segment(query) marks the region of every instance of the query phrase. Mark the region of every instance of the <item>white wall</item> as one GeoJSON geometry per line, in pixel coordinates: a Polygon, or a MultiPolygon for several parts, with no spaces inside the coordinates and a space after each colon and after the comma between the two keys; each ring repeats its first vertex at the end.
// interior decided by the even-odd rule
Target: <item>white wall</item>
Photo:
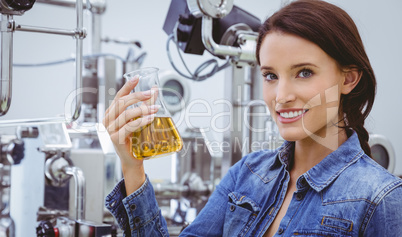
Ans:
{"type": "MultiPolygon", "coordinates": [[[[382,134],[389,138],[394,146],[398,159],[395,173],[402,174],[402,147],[399,139],[402,129],[399,125],[399,120],[402,116],[402,111],[398,108],[402,100],[402,94],[398,92],[402,86],[399,69],[402,64],[401,56],[402,46],[399,42],[402,38],[402,29],[397,27],[402,21],[402,16],[399,11],[402,7],[402,2],[398,0],[390,0],[385,3],[377,0],[332,0],[332,2],[342,7],[352,16],[359,28],[378,81],[378,91],[375,106],[367,122],[367,127],[371,132],[382,134]]],[[[165,48],[167,36],[162,29],[170,1],[155,1],[117,0],[108,2],[107,10],[103,16],[103,24],[102,35],[118,38],[136,39],[140,41],[148,55],[143,66],[154,66],[164,69],[172,69],[168,61],[165,48]]],[[[10,112],[0,120],[51,117],[64,113],[64,102],[69,93],[74,90],[74,63],[69,63],[56,66],[33,68],[14,68],[13,89],[13,98],[10,112]]],[[[44,62],[67,58],[74,54],[75,42],[69,37],[20,32],[16,32],[14,36],[14,62],[23,63],[44,62]]],[[[36,3],[33,8],[22,16],[15,17],[16,22],[20,24],[54,27],[59,28],[75,28],[75,14],[74,9],[68,9],[36,3]]],[[[223,72],[204,82],[189,82],[192,89],[191,100],[204,99],[211,105],[213,113],[217,113],[221,108],[213,105],[213,101],[223,98],[224,87],[223,72]]],[[[264,1],[260,0],[235,0],[235,4],[239,6],[263,20],[281,6],[281,0],[264,1]]],[[[128,48],[124,45],[104,44],[102,52],[107,53],[113,53],[125,58],[128,48]]],[[[190,68],[194,69],[206,59],[213,58],[206,52],[203,57],[185,54],[184,56],[190,68]]],[[[211,121],[207,118],[192,120],[194,126],[210,126],[211,121]]],[[[88,54],[89,46],[86,42],[84,52],[88,54]]],[[[173,54],[176,62],[180,65],[177,54],[173,54]]],[[[89,25],[87,16],[85,25],[89,25]]]]}

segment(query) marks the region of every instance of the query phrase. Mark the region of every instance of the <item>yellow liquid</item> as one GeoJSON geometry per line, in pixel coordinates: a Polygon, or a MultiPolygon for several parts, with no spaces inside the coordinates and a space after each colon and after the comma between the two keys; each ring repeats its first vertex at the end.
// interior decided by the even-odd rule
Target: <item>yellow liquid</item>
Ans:
{"type": "Polygon", "coordinates": [[[131,144],[133,155],[138,159],[150,159],[160,155],[167,155],[178,151],[182,148],[183,142],[171,118],[169,117],[155,117],[152,123],[151,123],[132,133],[131,144]]]}

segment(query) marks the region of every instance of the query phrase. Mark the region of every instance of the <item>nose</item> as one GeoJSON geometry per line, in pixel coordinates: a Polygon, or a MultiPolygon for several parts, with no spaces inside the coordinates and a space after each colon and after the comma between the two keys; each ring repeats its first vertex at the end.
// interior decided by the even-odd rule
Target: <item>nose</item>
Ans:
{"type": "Polygon", "coordinates": [[[278,82],[276,90],[276,98],[275,100],[277,104],[285,104],[294,101],[296,98],[294,91],[294,88],[290,80],[289,79],[281,78],[283,79],[279,79],[278,82]]]}

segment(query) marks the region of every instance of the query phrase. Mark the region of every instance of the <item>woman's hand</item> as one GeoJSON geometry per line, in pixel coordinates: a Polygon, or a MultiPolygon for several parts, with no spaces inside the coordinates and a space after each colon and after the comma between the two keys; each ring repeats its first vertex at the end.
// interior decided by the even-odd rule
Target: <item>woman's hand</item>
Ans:
{"type": "Polygon", "coordinates": [[[125,181],[127,195],[138,189],[145,181],[145,174],[143,166],[143,161],[138,159],[134,158],[130,144],[130,135],[136,130],[152,122],[157,111],[158,107],[150,104],[149,101],[152,101],[155,96],[154,90],[140,92],[130,93],[138,83],[139,78],[136,76],[129,81],[119,90],[111,104],[105,113],[103,123],[107,130],[113,143],[117,154],[120,158],[122,167],[123,174],[125,181]],[[127,107],[141,101],[149,100],[140,106],[128,110],[127,107]]]}

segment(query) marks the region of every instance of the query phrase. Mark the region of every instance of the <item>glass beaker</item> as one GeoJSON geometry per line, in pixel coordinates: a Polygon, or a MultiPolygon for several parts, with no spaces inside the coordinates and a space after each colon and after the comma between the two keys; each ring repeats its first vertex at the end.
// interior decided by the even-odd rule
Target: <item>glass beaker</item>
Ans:
{"type": "Polygon", "coordinates": [[[138,107],[145,103],[148,105],[159,105],[160,107],[153,121],[149,124],[133,132],[130,141],[130,145],[134,157],[138,159],[148,159],[155,158],[172,154],[181,150],[183,143],[182,139],[174,123],[168,110],[167,110],[163,101],[161,90],[159,83],[158,73],[159,69],[154,67],[149,67],[140,69],[124,74],[124,79],[129,80],[139,74],[139,81],[133,91],[140,92],[150,90],[156,90],[149,100],[134,104],[134,107],[138,107]]]}

